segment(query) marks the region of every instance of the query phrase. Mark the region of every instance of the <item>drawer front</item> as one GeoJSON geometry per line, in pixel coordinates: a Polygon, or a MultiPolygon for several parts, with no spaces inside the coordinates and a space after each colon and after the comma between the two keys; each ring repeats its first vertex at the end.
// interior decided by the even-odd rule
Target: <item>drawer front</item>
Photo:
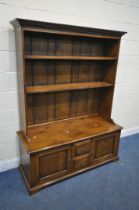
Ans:
{"type": "Polygon", "coordinates": [[[89,154],[91,151],[91,140],[89,139],[90,140],[85,140],[81,142],[75,143],[72,147],[72,155],[73,157],[77,156],[86,155],[84,154],[89,154]]]}
{"type": "Polygon", "coordinates": [[[93,142],[94,146],[94,157],[93,155],[94,161],[101,161],[106,160],[113,157],[118,155],[118,150],[120,135],[120,133],[115,133],[117,134],[106,135],[102,137],[95,138],[93,142]]]}
{"type": "Polygon", "coordinates": [[[74,171],[79,170],[80,170],[89,166],[90,164],[90,155],[84,155],[86,156],[77,157],[79,158],[74,158],[72,162],[72,170],[76,170],[74,171]]]}

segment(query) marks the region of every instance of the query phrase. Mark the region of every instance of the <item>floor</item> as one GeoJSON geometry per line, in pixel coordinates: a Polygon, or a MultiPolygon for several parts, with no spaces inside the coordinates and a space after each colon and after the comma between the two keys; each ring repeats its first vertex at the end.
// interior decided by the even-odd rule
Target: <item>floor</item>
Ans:
{"type": "Polygon", "coordinates": [[[120,160],[116,162],[110,163],[94,170],[89,171],[74,177],[53,185],[48,187],[33,195],[29,196],[21,176],[17,168],[7,172],[0,173],[0,210],[139,210],[139,133],[131,136],[123,138],[120,145],[120,150],[119,154],[120,160]]]}

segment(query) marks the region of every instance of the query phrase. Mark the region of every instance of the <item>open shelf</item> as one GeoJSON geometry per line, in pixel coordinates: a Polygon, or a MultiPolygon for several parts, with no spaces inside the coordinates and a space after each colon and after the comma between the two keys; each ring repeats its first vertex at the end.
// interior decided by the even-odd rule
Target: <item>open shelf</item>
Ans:
{"type": "Polygon", "coordinates": [[[96,88],[108,87],[112,87],[114,85],[111,83],[107,83],[109,82],[100,81],[102,82],[92,82],[76,83],[61,84],[51,85],[44,85],[34,86],[30,86],[26,87],[26,93],[36,93],[53,92],[61,91],[72,90],[89,89],[96,88]]]}
{"type": "Polygon", "coordinates": [[[85,116],[68,119],[54,122],[49,122],[51,123],[37,125],[28,127],[28,138],[26,142],[26,145],[29,151],[30,152],[41,151],[39,150],[50,148],[57,146],[62,145],[80,140],[87,138],[96,136],[98,135],[107,133],[112,132],[122,127],[116,125],[110,121],[105,120],[100,116],[96,115],[96,116],[91,115],[93,116],[85,116]]]}
{"type": "Polygon", "coordinates": [[[54,56],[38,55],[25,55],[25,59],[42,59],[57,60],[117,60],[117,57],[103,56],[54,56]]]}

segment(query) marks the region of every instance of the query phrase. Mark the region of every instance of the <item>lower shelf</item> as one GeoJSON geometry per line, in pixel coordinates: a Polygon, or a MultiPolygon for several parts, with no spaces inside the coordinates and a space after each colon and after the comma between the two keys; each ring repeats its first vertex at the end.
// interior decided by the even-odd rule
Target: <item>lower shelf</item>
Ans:
{"type": "Polygon", "coordinates": [[[66,145],[60,145],[53,148],[45,149],[41,151],[37,151],[33,153],[29,153],[26,146],[22,140],[20,141],[21,161],[21,166],[20,166],[22,174],[24,178],[28,189],[30,193],[34,193],[44,187],[51,184],[69,177],[87,170],[93,168],[111,161],[118,160],[118,150],[121,130],[117,129],[116,131],[108,132],[110,133],[98,135],[94,137],[89,137],[75,142],[71,142],[66,145]]]}

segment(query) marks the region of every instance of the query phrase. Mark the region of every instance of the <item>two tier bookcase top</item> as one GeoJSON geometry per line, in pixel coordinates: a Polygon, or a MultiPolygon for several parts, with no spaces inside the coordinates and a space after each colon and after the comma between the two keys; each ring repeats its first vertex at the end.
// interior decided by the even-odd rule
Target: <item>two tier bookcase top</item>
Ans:
{"type": "Polygon", "coordinates": [[[29,192],[33,193],[48,185],[79,173],[96,167],[108,162],[118,160],[118,148],[121,129],[122,127],[116,124],[111,118],[112,101],[113,97],[120,42],[121,37],[126,32],[115,31],[51,23],[20,19],[16,19],[11,22],[15,29],[16,38],[19,98],[20,118],[21,130],[18,132],[20,145],[20,170],[23,176],[29,192]]]}

